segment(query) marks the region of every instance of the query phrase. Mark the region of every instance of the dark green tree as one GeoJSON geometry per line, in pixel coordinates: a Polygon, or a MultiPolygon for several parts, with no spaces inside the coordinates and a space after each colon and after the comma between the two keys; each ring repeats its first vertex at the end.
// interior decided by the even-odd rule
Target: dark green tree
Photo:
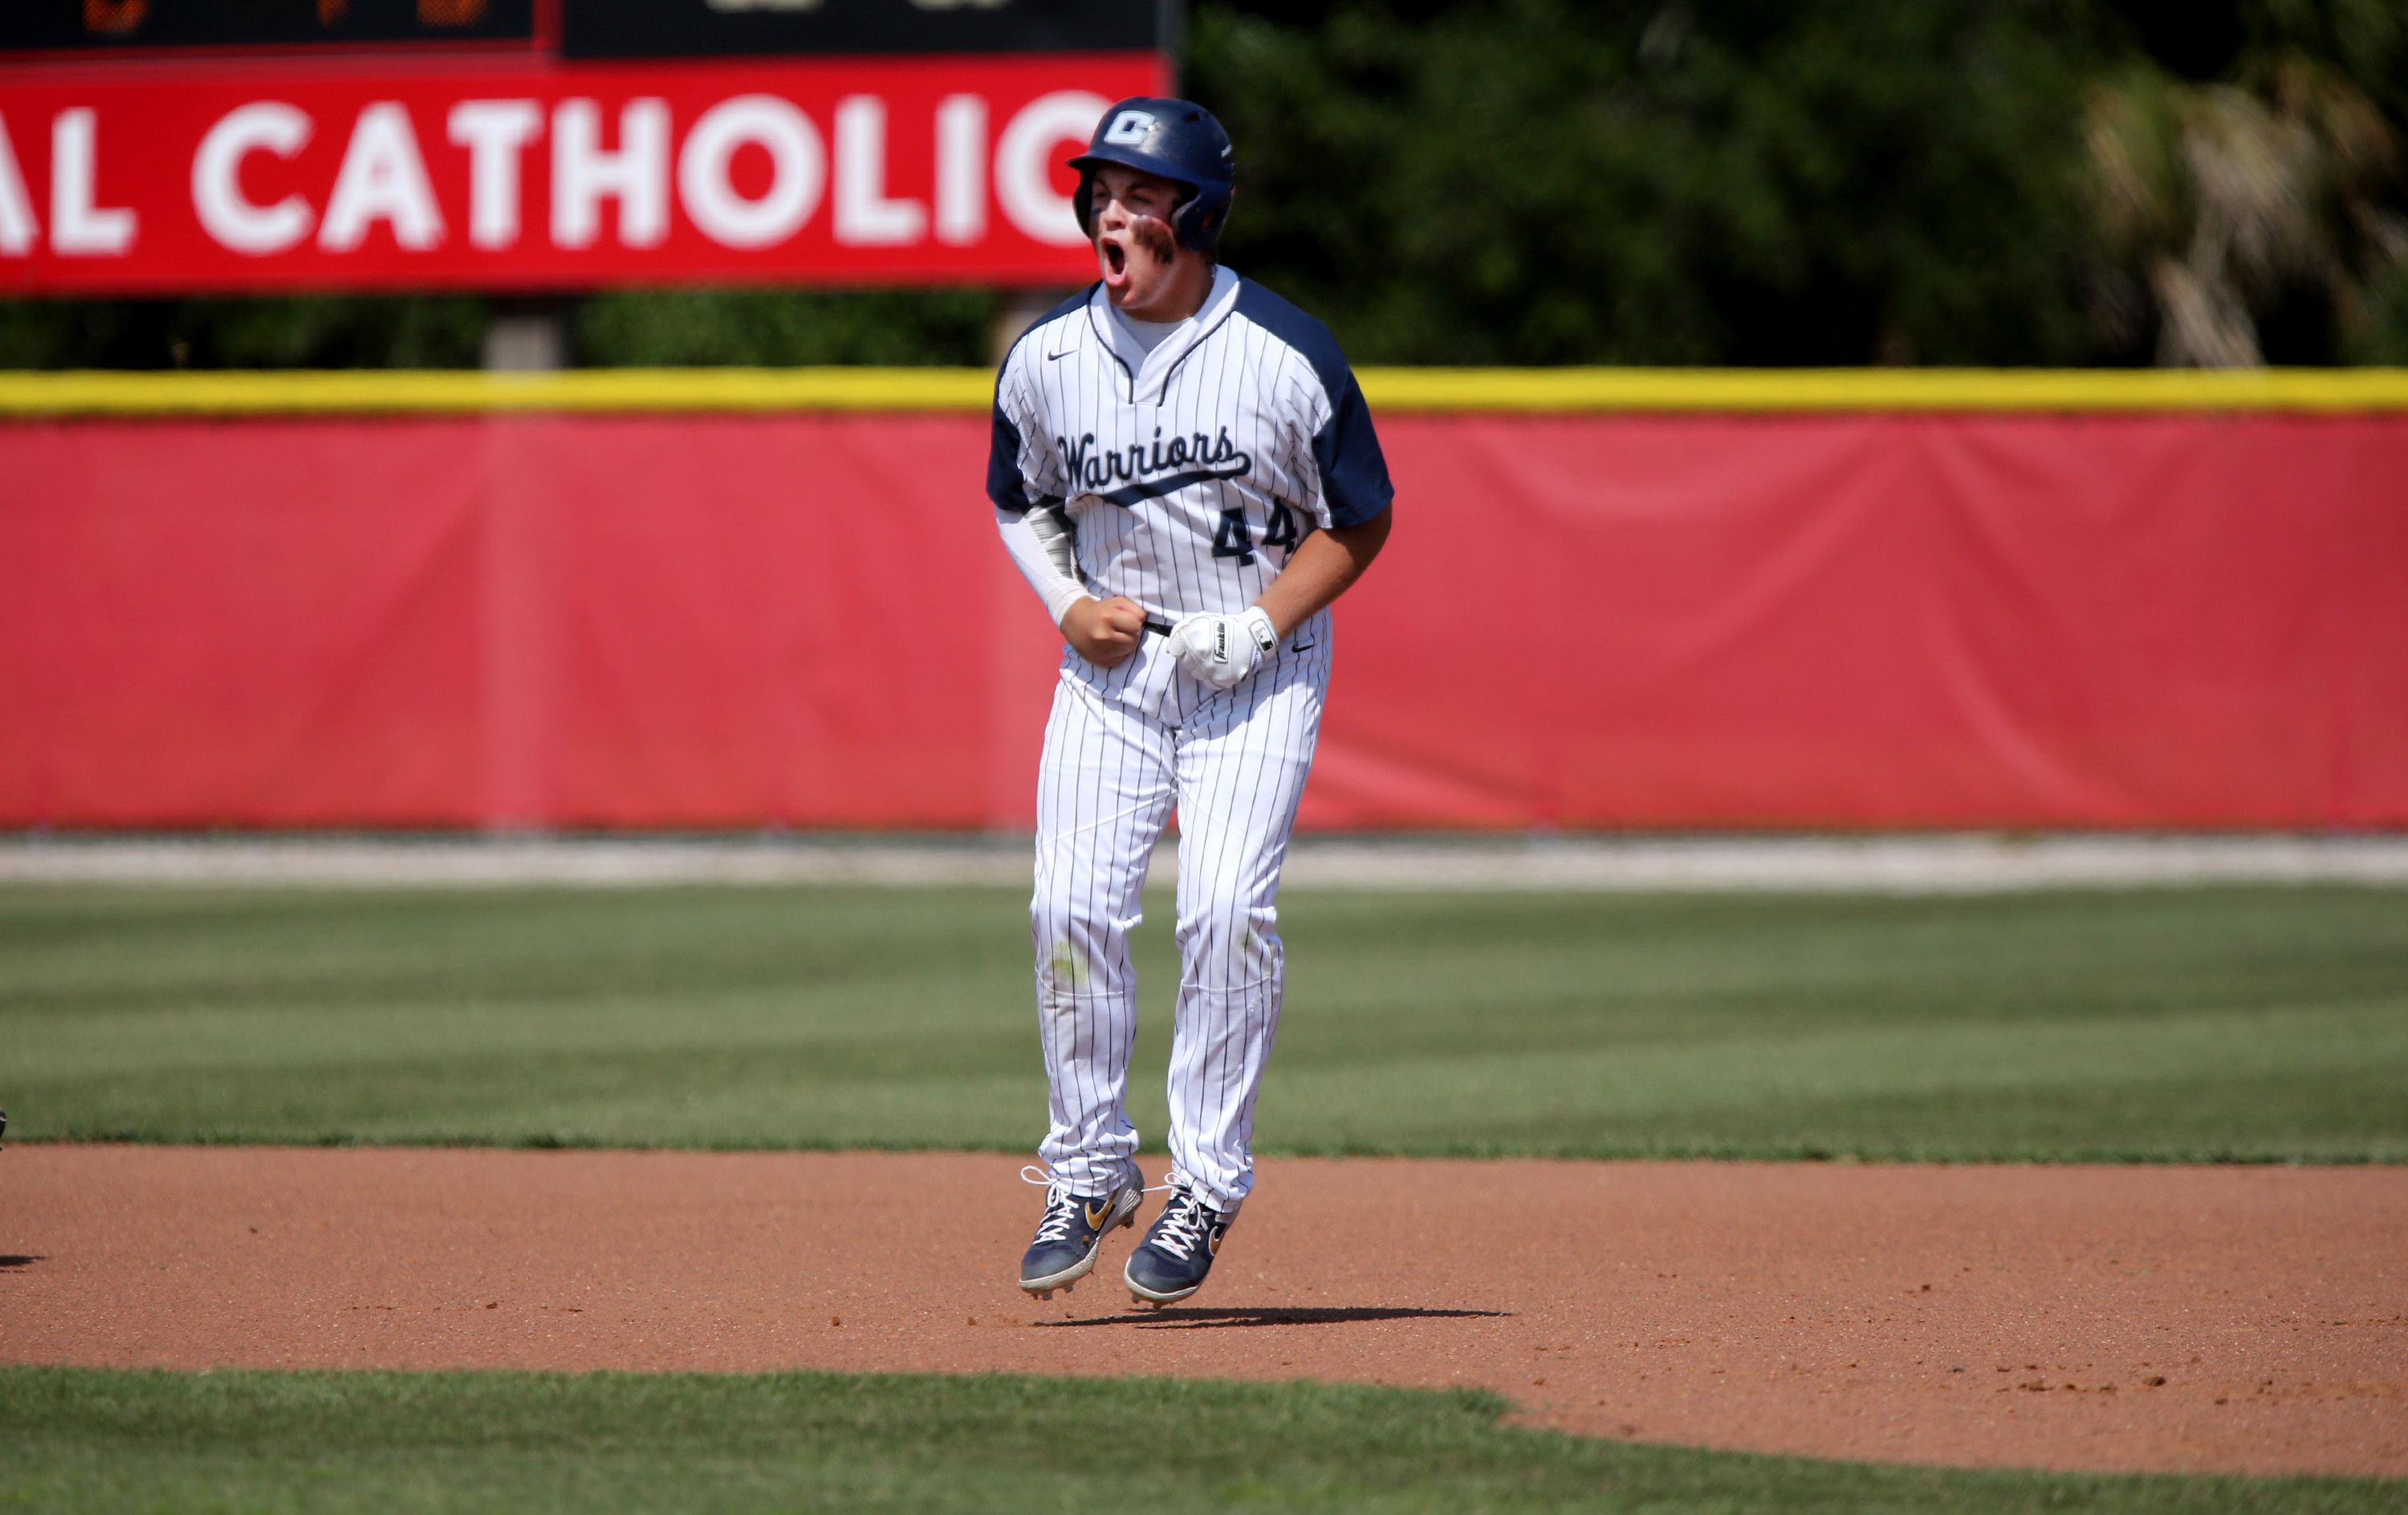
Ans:
{"type": "Polygon", "coordinates": [[[1482,0],[1407,23],[1371,5],[1341,6],[1309,31],[1215,6],[1196,16],[1193,87],[1229,120],[1244,156],[1228,256],[1326,315],[1363,361],[1434,363],[2068,363],[2089,355],[2081,294],[2080,137],[2068,104],[2081,81],[2078,18],[2045,1],[1876,0],[1813,6],[1750,2],[1600,7],[1556,0],[1482,0]]]}
{"type": "Polygon", "coordinates": [[[982,289],[843,291],[747,290],[620,291],[586,300],[579,323],[578,345],[582,361],[600,366],[982,365],[989,361],[992,325],[1001,302],[994,292],[982,289]]]}
{"type": "Polygon", "coordinates": [[[445,368],[477,365],[487,314],[484,300],[461,296],[315,296],[88,300],[58,299],[0,301],[0,368],[445,368]]]}

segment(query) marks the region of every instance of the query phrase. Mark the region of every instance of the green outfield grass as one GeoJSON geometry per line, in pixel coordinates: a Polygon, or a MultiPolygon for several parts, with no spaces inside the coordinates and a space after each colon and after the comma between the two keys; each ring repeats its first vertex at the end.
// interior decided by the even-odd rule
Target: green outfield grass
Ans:
{"type": "Polygon", "coordinates": [[[893,1509],[912,1511],[1042,1510],[1445,1512],[1824,1510],[1845,1511],[2351,1512],[2398,1509],[2397,1481],[2071,1476],[1906,1468],[1719,1453],[1592,1440],[1507,1425],[1494,1396],[1300,1384],[814,1375],[698,1376],[219,1372],[206,1375],[0,1367],[0,1509],[63,1515],[139,1509],[279,1511],[893,1509]]]}
{"type": "MultiPolygon", "coordinates": [[[[1257,1130],[1267,1152],[2403,1161],[2408,1137],[2408,892],[2339,887],[2073,891],[1985,898],[1291,893],[1283,907],[1291,991],[1257,1130]]],[[[373,892],[41,888],[0,891],[0,1104],[24,1139],[1025,1148],[1039,1136],[1043,1106],[1021,891],[797,888],[373,892]]],[[[1134,1113],[1158,1146],[1172,985],[1167,895],[1140,936],[1146,993],[1134,1113]]]]}

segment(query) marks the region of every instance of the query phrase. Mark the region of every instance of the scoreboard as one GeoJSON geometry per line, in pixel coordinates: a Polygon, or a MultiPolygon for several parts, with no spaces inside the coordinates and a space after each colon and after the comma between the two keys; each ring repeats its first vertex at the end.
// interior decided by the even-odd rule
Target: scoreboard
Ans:
{"type": "Polygon", "coordinates": [[[688,56],[784,53],[867,53],[1122,50],[1175,51],[1179,13],[1160,0],[563,0],[561,45],[570,57],[688,56]]]}
{"type": "Polygon", "coordinates": [[[738,282],[1066,284],[1092,277],[1092,258],[1069,209],[1075,180],[1064,165],[1114,98],[1168,91],[1182,13],[1172,0],[0,0],[0,296],[313,289],[579,289],[608,285],[738,282]]]}
{"type": "Polygon", "coordinates": [[[482,47],[542,50],[573,59],[966,52],[1175,50],[1181,13],[1168,0],[0,0],[0,56],[122,57],[180,53],[350,50],[404,51],[482,47]]]}
{"type": "Polygon", "coordinates": [[[538,40],[536,0],[9,0],[0,10],[0,51],[10,53],[70,53],[92,57],[138,55],[162,50],[179,50],[455,48],[463,44],[533,48],[538,40]]]}

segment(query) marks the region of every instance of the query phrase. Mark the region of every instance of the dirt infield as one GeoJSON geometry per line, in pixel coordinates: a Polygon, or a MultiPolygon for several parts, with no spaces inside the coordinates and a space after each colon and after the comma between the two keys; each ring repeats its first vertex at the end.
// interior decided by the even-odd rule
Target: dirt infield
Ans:
{"type": "Polygon", "coordinates": [[[2079,1468],[2408,1475],[2408,1169],[1972,1167],[1274,1161],[1197,1306],[1139,1314],[1116,1284],[1127,1234],[1110,1241],[1097,1277],[1047,1305],[1024,1299],[1010,1279],[1038,1201],[1006,1156],[33,1147],[0,1153],[0,1362],[106,1365],[926,1370],[1321,1378],[1497,1388],[1543,1425],[1634,1439],[1890,1461],[2079,1468]]]}

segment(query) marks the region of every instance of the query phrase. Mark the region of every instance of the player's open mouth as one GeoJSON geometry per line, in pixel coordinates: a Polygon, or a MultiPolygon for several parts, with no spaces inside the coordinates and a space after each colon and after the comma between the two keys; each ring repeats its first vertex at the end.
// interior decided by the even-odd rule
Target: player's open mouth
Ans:
{"type": "Polygon", "coordinates": [[[1128,257],[1126,248],[1120,243],[1110,239],[1101,239],[1098,244],[1100,256],[1103,264],[1105,282],[1109,288],[1117,289],[1126,282],[1128,270],[1128,257]]]}

